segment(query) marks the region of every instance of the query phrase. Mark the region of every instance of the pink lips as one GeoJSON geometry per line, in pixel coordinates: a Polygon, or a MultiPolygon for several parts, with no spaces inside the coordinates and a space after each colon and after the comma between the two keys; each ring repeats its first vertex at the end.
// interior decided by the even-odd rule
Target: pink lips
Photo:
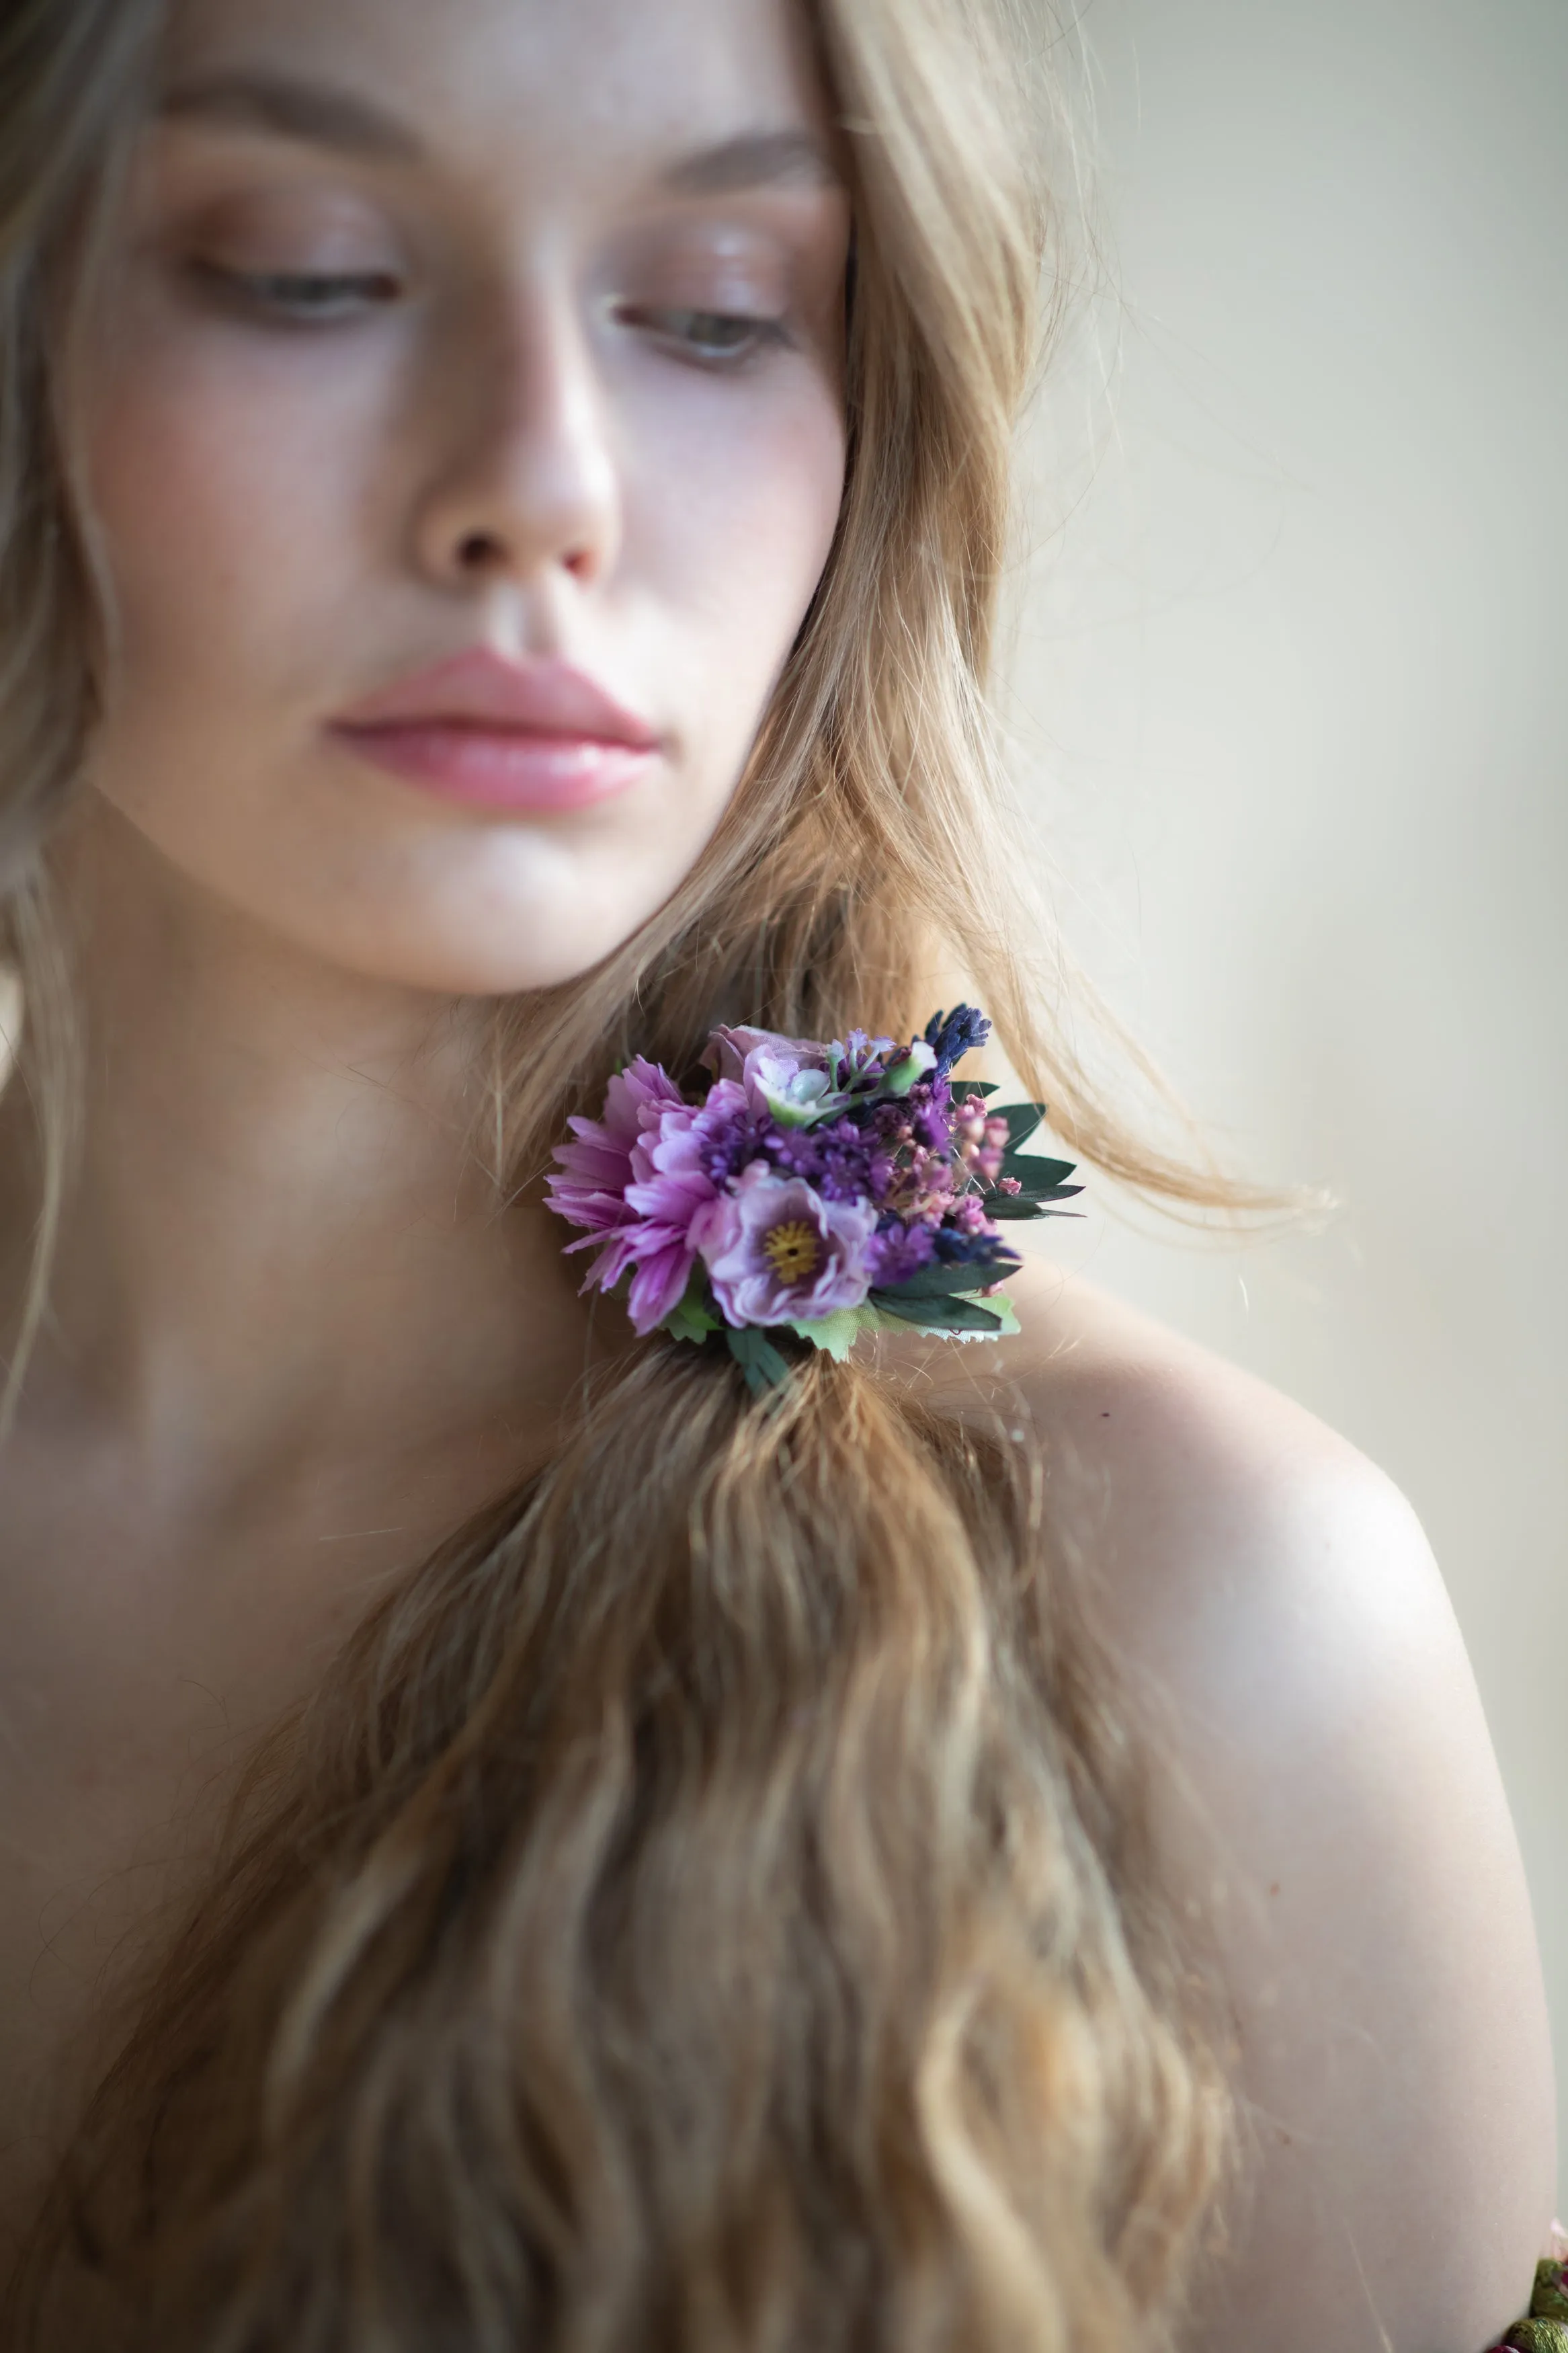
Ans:
{"type": "Polygon", "coordinates": [[[486,649],[474,649],[398,682],[336,718],[330,730],[363,756],[445,799],[478,807],[541,812],[579,810],[627,788],[647,773],[660,747],[658,735],[581,672],[555,659],[515,663],[486,649]]]}

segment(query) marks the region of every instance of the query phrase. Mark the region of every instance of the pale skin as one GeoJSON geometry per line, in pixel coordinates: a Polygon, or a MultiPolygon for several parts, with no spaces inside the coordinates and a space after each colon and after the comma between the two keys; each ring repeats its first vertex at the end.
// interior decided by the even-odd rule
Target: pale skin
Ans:
{"type": "MultiPolygon", "coordinates": [[[[148,135],[83,415],[87,470],[123,624],[103,724],[61,858],[95,1051],[54,1309],[1,1462],[5,1576],[0,1596],[0,2180],[19,2213],[115,1967],[195,1871],[247,1746],[302,1693],[386,1582],[549,1451],[554,1414],[595,1343],[552,1225],[526,1208],[501,1218],[470,1146],[476,1000],[572,978],[625,940],[668,895],[711,837],[827,554],[842,486],[841,286],[848,222],[826,108],[784,0],[447,0],[437,40],[422,0],[195,0],[177,18],[167,114],[148,135]],[[475,644],[570,659],[649,719],[661,755],[629,803],[524,819],[440,805],[324,739],[332,713],[402,672],[475,644]]],[[[1111,1633],[1190,1785],[1161,1823],[1173,1886],[1222,1950],[1258,2125],[1254,2193],[1194,2347],[1279,2353],[1479,2353],[1520,2310],[1552,2207],[1551,2063],[1534,1943],[1513,1838],[1463,1651],[1418,1528],[1379,1474],[1296,1409],[1043,1266],[1021,1288],[1026,1339],[908,1367],[963,1396],[1005,1366],[1093,1502],[1111,1633]]],[[[14,1198],[4,1235],[14,1263],[31,1208],[14,1198]]]]}

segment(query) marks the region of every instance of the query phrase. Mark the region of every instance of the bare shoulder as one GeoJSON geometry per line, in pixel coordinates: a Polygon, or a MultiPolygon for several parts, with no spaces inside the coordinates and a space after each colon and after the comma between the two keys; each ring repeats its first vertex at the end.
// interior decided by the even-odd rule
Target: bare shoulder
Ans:
{"type": "Polygon", "coordinates": [[[1516,1841],[1463,1641],[1416,1516],[1392,1483],[1349,1444],[1268,1388],[1091,1290],[1037,1267],[1026,1275],[1013,1376],[1057,1465],[1065,1519],[1081,1545],[1138,1715],[1163,1757],[1161,1835],[1176,1894],[1222,1974],[1237,2021],[1252,2191],[1236,2221],[1238,2252],[1194,2339],[1214,2353],[1263,2345],[1286,2353],[1481,2353],[1522,2310],[1552,2208],[1554,2171],[1552,2067],[1539,1964],[1516,1841]]]}

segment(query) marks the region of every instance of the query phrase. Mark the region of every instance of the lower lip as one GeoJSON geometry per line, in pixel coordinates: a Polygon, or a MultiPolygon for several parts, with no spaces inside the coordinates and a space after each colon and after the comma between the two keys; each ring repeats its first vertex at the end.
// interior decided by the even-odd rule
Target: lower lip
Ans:
{"type": "Polygon", "coordinates": [[[452,723],[422,723],[333,728],[333,733],[363,758],[420,786],[438,798],[476,807],[528,812],[573,811],[594,806],[630,788],[647,775],[657,755],[656,750],[598,738],[554,735],[452,723]]]}

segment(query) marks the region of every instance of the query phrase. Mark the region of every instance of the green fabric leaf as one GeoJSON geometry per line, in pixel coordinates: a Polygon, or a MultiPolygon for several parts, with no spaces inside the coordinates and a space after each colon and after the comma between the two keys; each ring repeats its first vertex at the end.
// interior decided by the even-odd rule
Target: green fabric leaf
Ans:
{"type": "Polygon", "coordinates": [[[930,1264],[903,1282],[873,1290],[870,1296],[876,1302],[895,1306],[895,1303],[943,1298],[974,1293],[1006,1278],[1016,1271],[1019,1261],[1016,1253],[1010,1251],[1001,1262],[987,1266],[970,1264],[930,1264]]]}
{"type": "Polygon", "coordinates": [[[663,1328],[676,1340],[700,1343],[720,1327],[720,1320],[708,1304],[705,1282],[695,1274],[682,1299],[663,1321],[663,1328]]]}
{"type": "Polygon", "coordinates": [[[1077,1164],[1031,1154],[1020,1154],[1009,1150],[1004,1154],[1000,1174],[1005,1176],[1015,1178],[1031,1191],[1059,1185],[1074,1174],[1077,1164]]]}
{"type": "Polygon", "coordinates": [[[726,1336],[731,1353],[742,1367],[752,1395],[760,1399],[788,1380],[789,1367],[786,1360],[760,1329],[751,1326],[727,1329],[726,1336]]]}
{"type": "Polygon", "coordinates": [[[867,1318],[864,1309],[845,1309],[815,1320],[795,1322],[788,1327],[803,1339],[839,1362],[847,1362],[855,1342],[865,1330],[876,1328],[875,1318],[867,1318]]]}
{"type": "MultiPolygon", "coordinates": [[[[907,1315],[897,1315],[880,1309],[870,1301],[856,1311],[845,1311],[862,1335],[908,1335],[910,1330],[923,1328],[933,1333],[944,1332],[952,1340],[971,1343],[1019,1335],[1020,1327],[1011,1303],[1005,1294],[997,1293],[984,1303],[986,1320],[982,1329],[958,1328],[947,1323],[917,1324],[907,1315]]],[[[805,1336],[812,1336],[815,1326],[795,1326],[805,1336]]],[[[940,1313],[944,1303],[932,1303],[933,1312],[940,1313]]],[[[823,1319],[824,1323],[837,1322],[834,1319],[823,1319]]]]}
{"type": "Polygon", "coordinates": [[[879,1292],[872,1295],[879,1311],[916,1327],[931,1330],[983,1332],[999,1334],[1005,1328],[1004,1318],[991,1308],[963,1298],[934,1299],[904,1303],[897,1292],[879,1292]]]}
{"type": "Polygon", "coordinates": [[[1015,1153],[1037,1130],[1046,1115],[1046,1106],[1039,1103],[1027,1103],[998,1106],[994,1115],[1005,1119],[1008,1129],[1007,1153],[1015,1153]]]}
{"type": "Polygon", "coordinates": [[[1025,1221],[1037,1218],[1079,1217],[1083,1213],[1050,1207],[1044,1201],[1032,1200],[1023,1196],[1007,1196],[994,1198],[987,1196],[984,1203],[986,1217],[996,1222],[1025,1221]]]}

